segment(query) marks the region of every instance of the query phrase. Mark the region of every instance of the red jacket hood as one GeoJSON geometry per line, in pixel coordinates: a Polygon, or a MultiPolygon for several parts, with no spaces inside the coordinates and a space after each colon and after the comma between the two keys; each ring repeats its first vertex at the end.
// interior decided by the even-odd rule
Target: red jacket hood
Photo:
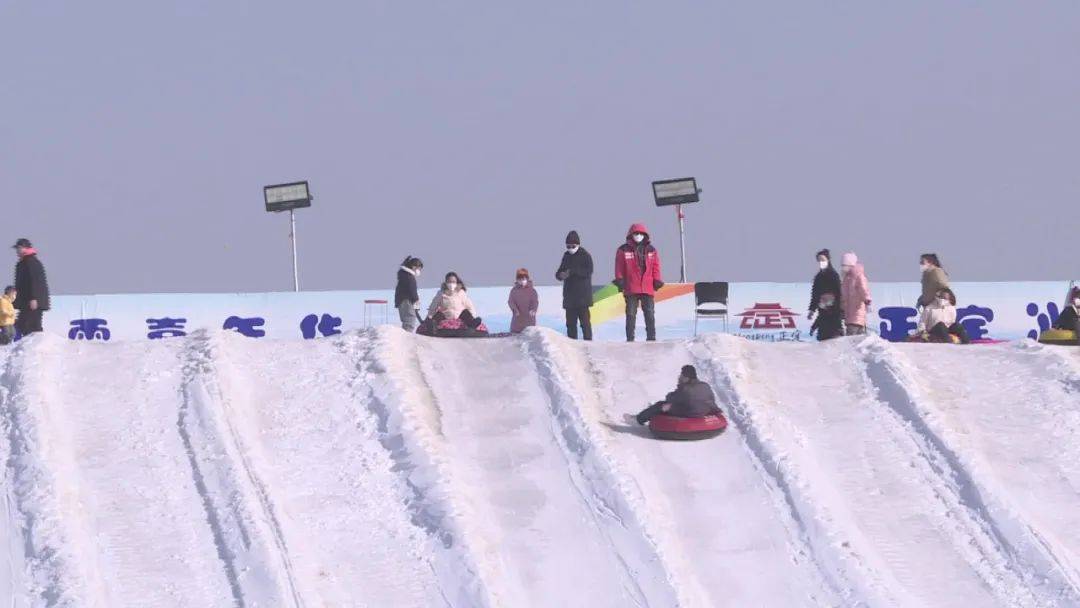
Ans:
{"type": "Polygon", "coordinates": [[[634,223],[629,227],[626,237],[627,243],[633,244],[632,235],[637,232],[645,234],[645,242],[649,242],[651,239],[647,227],[642,223],[634,223]]]}

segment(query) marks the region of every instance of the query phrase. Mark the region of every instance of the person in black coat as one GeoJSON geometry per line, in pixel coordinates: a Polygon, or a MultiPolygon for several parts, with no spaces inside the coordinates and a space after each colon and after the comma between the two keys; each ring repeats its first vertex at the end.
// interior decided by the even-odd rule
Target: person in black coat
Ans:
{"type": "Polygon", "coordinates": [[[572,339],[578,339],[578,325],[580,324],[584,340],[592,340],[592,332],[590,310],[592,303],[592,287],[593,261],[589,252],[582,247],[579,235],[576,231],[571,230],[565,239],[566,249],[555,278],[563,283],[563,304],[566,314],[567,335],[572,339]]]}
{"type": "Polygon", "coordinates": [[[15,286],[17,293],[14,306],[18,312],[15,329],[23,336],[42,331],[44,311],[50,310],[50,296],[46,273],[42,262],[38,259],[36,251],[28,239],[22,238],[13,246],[19,259],[15,269],[15,286]]]}
{"type": "Polygon", "coordinates": [[[813,318],[814,313],[818,311],[821,298],[824,293],[841,294],[841,279],[831,262],[831,255],[829,249],[823,249],[816,253],[819,270],[813,280],[811,298],[808,310],[807,320],[813,318]]]}
{"type": "Polygon", "coordinates": [[[816,331],[818,342],[844,336],[842,309],[837,305],[837,298],[834,293],[826,292],[818,302],[817,311],[817,317],[811,327],[810,332],[812,336],[816,331]]]}
{"type": "Polygon", "coordinates": [[[1080,343],[1080,285],[1071,290],[1068,301],[1067,301],[1054,325],[1055,329],[1067,330],[1077,332],[1077,338],[1080,343]]]}
{"type": "Polygon", "coordinates": [[[419,258],[407,256],[398,270],[394,301],[394,306],[398,310],[402,328],[409,333],[415,333],[419,323],[419,317],[420,299],[418,293],[417,279],[423,268],[423,262],[419,258]]]}
{"type": "Polygon", "coordinates": [[[682,367],[675,391],[668,393],[665,399],[651,405],[636,415],[627,414],[623,416],[629,422],[633,421],[640,425],[645,425],[653,418],[660,414],[685,418],[699,418],[719,413],[720,409],[716,404],[714,392],[708,384],[699,380],[696,368],[690,364],[682,367]]]}

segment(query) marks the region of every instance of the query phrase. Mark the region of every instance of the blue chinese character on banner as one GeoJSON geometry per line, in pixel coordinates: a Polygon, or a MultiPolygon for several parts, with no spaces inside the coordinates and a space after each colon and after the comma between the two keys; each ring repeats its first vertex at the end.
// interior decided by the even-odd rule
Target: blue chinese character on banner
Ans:
{"type": "Polygon", "coordinates": [[[247,337],[258,338],[265,336],[266,331],[256,328],[261,327],[265,324],[265,319],[260,317],[244,318],[236,316],[229,316],[222,327],[226,330],[234,330],[247,337]]]}
{"type": "Polygon", "coordinates": [[[108,341],[112,338],[110,329],[106,327],[107,323],[106,319],[91,318],[89,319],[79,319],[71,321],[71,328],[68,334],[69,340],[85,340],[90,341],[97,340],[108,341]]]}
{"type": "Polygon", "coordinates": [[[969,306],[957,309],[957,322],[963,326],[967,333],[970,339],[974,340],[984,338],[988,333],[985,326],[995,318],[992,309],[973,305],[969,306]]]}
{"type": "Polygon", "coordinates": [[[301,333],[304,339],[314,339],[318,333],[325,337],[343,333],[338,329],[342,323],[342,318],[323,313],[320,318],[317,314],[310,314],[304,317],[300,324],[301,333]]]}
{"type": "Polygon", "coordinates": [[[147,338],[152,339],[159,339],[173,337],[183,337],[187,335],[185,330],[186,318],[173,318],[165,317],[163,318],[154,318],[146,319],[148,330],[147,338]]]}
{"type": "Polygon", "coordinates": [[[1060,315],[1060,311],[1056,303],[1052,302],[1048,302],[1046,308],[1048,313],[1041,313],[1039,307],[1035,302],[1027,304],[1026,311],[1028,316],[1036,318],[1038,329],[1029,331],[1027,337],[1031,339],[1038,339],[1040,333],[1047,331],[1056,323],[1060,315]]]}
{"type": "Polygon", "coordinates": [[[916,309],[909,307],[883,307],[878,310],[878,315],[882,320],[879,326],[879,332],[882,338],[894,342],[904,341],[917,326],[911,319],[917,315],[916,309]]]}

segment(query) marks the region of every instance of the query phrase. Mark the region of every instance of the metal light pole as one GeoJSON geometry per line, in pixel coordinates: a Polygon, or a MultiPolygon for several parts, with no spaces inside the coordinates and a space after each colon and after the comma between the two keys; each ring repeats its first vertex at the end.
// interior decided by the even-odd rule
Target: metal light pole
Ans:
{"type": "Polygon", "coordinates": [[[300,292],[300,285],[298,267],[298,250],[297,246],[295,209],[309,207],[313,198],[310,193],[307,181],[283,184],[264,186],[264,197],[267,212],[277,213],[288,210],[290,214],[290,232],[289,236],[291,245],[293,280],[294,292],[300,292]]]}
{"type": "Polygon", "coordinates": [[[680,277],[680,283],[687,283],[687,266],[686,259],[685,236],[685,216],[682,210],[682,205],[680,204],[676,206],[679,229],[681,258],[680,277]]]}
{"type": "Polygon", "coordinates": [[[294,290],[296,292],[300,292],[300,287],[298,271],[298,257],[296,235],[296,229],[295,210],[290,208],[290,236],[292,251],[292,258],[294,290]]]}
{"type": "Polygon", "coordinates": [[[690,177],[675,179],[661,180],[652,182],[656,206],[675,206],[678,222],[681,258],[680,277],[680,283],[686,283],[688,279],[685,240],[685,215],[682,208],[684,204],[695,203],[699,202],[699,195],[702,191],[697,187],[695,178],[690,177]]]}

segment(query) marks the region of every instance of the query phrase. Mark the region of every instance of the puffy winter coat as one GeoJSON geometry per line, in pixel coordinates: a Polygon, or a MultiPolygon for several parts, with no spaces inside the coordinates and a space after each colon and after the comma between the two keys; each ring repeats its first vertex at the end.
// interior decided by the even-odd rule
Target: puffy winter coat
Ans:
{"type": "Polygon", "coordinates": [[[819,309],[819,303],[822,295],[826,293],[830,293],[839,298],[841,295],[841,282],[838,272],[830,265],[826,268],[821,270],[814,276],[810,303],[808,311],[813,313],[819,309]]]}
{"type": "Polygon", "coordinates": [[[12,298],[6,295],[2,295],[0,298],[0,327],[7,327],[15,324],[16,314],[12,298]]]}
{"type": "Polygon", "coordinates": [[[397,284],[395,290],[394,307],[399,308],[403,302],[408,302],[414,304],[419,303],[419,298],[415,271],[405,267],[401,267],[397,274],[397,284]]]}
{"type": "Polygon", "coordinates": [[[932,266],[924,271],[921,278],[922,294],[919,300],[920,306],[929,306],[936,298],[936,296],[939,291],[950,287],[948,274],[940,267],[932,266]]]}
{"type": "Polygon", "coordinates": [[[939,323],[944,323],[947,328],[952,326],[956,323],[957,315],[956,307],[952,304],[940,305],[935,298],[929,305],[925,306],[920,317],[917,329],[918,334],[928,332],[932,329],[939,323]]]}
{"type": "Polygon", "coordinates": [[[1064,307],[1054,325],[1056,329],[1070,330],[1075,331],[1080,327],[1080,310],[1071,304],[1064,307]]]}
{"type": "Polygon", "coordinates": [[[475,317],[479,316],[473,303],[469,297],[466,290],[459,288],[453,292],[448,292],[442,288],[434,297],[429,307],[428,315],[433,316],[440,311],[447,319],[457,319],[466,309],[475,317]]]}
{"type": "Polygon", "coordinates": [[[867,318],[867,308],[871,300],[871,294],[864,268],[861,263],[857,263],[843,276],[841,288],[841,301],[845,322],[850,325],[866,326],[867,318]]]}
{"type": "Polygon", "coordinates": [[[565,279],[558,279],[563,281],[563,309],[570,309],[589,308],[592,304],[592,277],[594,269],[591,254],[583,247],[579,247],[578,251],[572,254],[568,251],[563,254],[561,263],[556,273],[556,279],[562,273],[566,273],[565,279]]]}
{"type": "Polygon", "coordinates": [[[38,301],[38,310],[50,310],[50,297],[48,284],[44,266],[35,254],[29,254],[22,257],[16,265],[15,276],[15,285],[17,292],[17,296],[13,306],[19,310],[30,310],[30,301],[34,300],[38,301]]]}
{"type": "Polygon", "coordinates": [[[657,288],[663,284],[659,252],[652,246],[645,224],[632,224],[628,231],[625,244],[618,248],[615,261],[615,282],[625,295],[654,295],[657,288]],[[639,244],[634,242],[632,238],[633,233],[642,233],[646,238],[639,244]]]}
{"type": "Polygon", "coordinates": [[[535,313],[538,309],[538,294],[531,279],[525,288],[516,283],[509,293],[508,304],[512,312],[512,317],[510,329],[511,333],[519,333],[528,327],[537,325],[535,313]]]}
{"type": "Polygon", "coordinates": [[[675,391],[668,394],[664,401],[672,406],[666,413],[673,416],[682,417],[703,417],[718,411],[713,391],[708,383],[697,380],[691,380],[679,386],[675,391]]]}

